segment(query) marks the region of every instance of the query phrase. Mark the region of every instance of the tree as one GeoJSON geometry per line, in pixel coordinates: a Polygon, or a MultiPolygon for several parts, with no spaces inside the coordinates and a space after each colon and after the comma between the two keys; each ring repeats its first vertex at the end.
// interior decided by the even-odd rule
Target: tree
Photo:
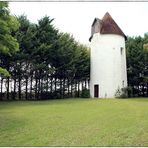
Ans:
{"type": "MultiPolygon", "coordinates": [[[[2,95],[3,80],[4,78],[2,77],[7,77],[7,99],[9,99],[9,81],[10,73],[9,75],[10,65],[10,61],[8,60],[15,52],[19,50],[19,45],[16,39],[12,36],[12,32],[17,30],[19,26],[19,22],[17,21],[16,17],[12,16],[9,11],[8,8],[8,2],[0,2],[0,67],[1,85],[1,93],[2,95]]],[[[2,100],[2,97],[1,98],[2,100]]]]}
{"type": "Polygon", "coordinates": [[[24,84],[25,88],[25,98],[27,101],[28,97],[28,85],[30,76],[32,79],[32,53],[34,46],[34,38],[36,34],[36,28],[35,24],[30,23],[26,16],[22,15],[17,18],[20,24],[20,26],[18,30],[14,33],[14,35],[17,39],[19,43],[20,47],[20,51],[16,53],[13,59],[13,68],[14,66],[12,73],[12,77],[14,81],[15,85],[14,83],[14,98],[15,100],[16,86],[16,82],[18,78],[18,87],[19,99],[21,99],[21,97],[22,89],[21,89],[24,84]]]}
{"type": "MultiPolygon", "coordinates": [[[[37,99],[43,98],[42,97],[45,90],[44,87],[48,88],[48,82],[50,79],[51,83],[51,92],[52,90],[52,73],[53,71],[51,65],[51,60],[50,58],[52,53],[51,52],[52,49],[55,49],[58,35],[58,30],[54,28],[53,24],[52,26],[53,19],[47,16],[44,17],[38,21],[37,28],[35,43],[35,47],[33,51],[32,56],[36,59],[33,61],[35,72],[35,84],[36,82],[35,89],[35,95],[37,99]],[[43,86],[43,82],[47,84],[43,86]]],[[[45,95],[44,97],[46,97],[45,95]]]]}
{"type": "MultiPolygon", "coordinates": [[[[14,53],[19,50],[19,45],[17,41],[12,35],[11,32],[17,29],[18,29],[19,25],[19,24],[15,17],[11,15],[10,14],[9,10],[8,9],[8,2],[0,2],[0,53],[2,58],[2,55],[7,55],[11,56],[14,53]]],[[[0,73],[2,73],[4,75],[8,76],[8,72],[1,67],[0,73]]],[[[0,62],[0,66],[2,66],[1,64],[0,62]]]]}
{"type": "Polygon", "coordinates": [[[133,89],[135,95],[140,96],[147,96],[146,91],[145,92],[144,88],[148,88],[144,82],[145,81],[148,74],[148,66],[147,55],[147,51],[146,53],[147,46],[146,46],[148,42],[148,36],[145,34],[144,38],[140,37],[141,36],[135,37],[128,37],[126,44],[127,54],[127,67],[128,81],[129,87],[130,85],[133,89]]]}

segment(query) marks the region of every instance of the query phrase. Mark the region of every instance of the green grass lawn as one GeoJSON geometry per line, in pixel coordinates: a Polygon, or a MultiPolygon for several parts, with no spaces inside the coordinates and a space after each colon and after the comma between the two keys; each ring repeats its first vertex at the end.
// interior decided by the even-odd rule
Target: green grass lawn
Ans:
{"type": "Polygon", "coordinates": [[[148,146],[148,99],[137,99],[82,99],[68,99],[62,100],[40,101],[0,102],[0,146],[148,146]]]}

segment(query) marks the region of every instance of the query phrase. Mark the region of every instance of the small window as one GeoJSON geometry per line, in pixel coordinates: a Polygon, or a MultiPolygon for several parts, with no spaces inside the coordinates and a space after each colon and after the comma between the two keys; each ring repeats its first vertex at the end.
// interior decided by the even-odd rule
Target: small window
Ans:
{"type": "Polygon", "coordinates": [[[121,56],[123,53],[123,47],[121,47],[120,50],[121,56]]]}
{"type": "Polygon", "coordinates": [[[124,89],[124,79],[122,82],[122,86],[124,89]]]}

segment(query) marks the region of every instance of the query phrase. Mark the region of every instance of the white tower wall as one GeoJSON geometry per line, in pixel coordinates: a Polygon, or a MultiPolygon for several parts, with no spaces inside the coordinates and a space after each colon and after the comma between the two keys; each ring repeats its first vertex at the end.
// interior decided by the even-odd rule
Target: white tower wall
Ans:
{"type": "Polygon", "coordinates": [[[123,36],[114,34],[105,34],[95,33],[92,38],[91,41],[91,64],[90,83],[90,94],[93,99],[94,97],[94,85],[99,85],[99,98],[114,98],[116,92],[118,88],[122,88],[127,86],[127,81],[126,62],[125,42],[125,38],[123,36]]]}

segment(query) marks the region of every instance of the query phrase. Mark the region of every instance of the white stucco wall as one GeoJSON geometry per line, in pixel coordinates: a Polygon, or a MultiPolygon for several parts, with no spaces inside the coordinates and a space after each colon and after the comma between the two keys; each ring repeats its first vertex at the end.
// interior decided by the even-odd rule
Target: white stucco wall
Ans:
{"type": "Polygon", "coordinates": [[[114,98],[115,93],[118,88],[122,88],[123,86],[123,80],[124,82],[124,87],[128,86],[127,85],[127,81],[126,62],[125,41],[125,38],[119,35],[111,34],[103,34],[97,33],[95,34],[94,34],[92,39],[91,42],[91,64],[90,83],[90,94],[93,99],[94,97],[94,84],[99,85],[99,98],[114,98]],[[121,46],[123,50],[121,55],[121,46]]]}

